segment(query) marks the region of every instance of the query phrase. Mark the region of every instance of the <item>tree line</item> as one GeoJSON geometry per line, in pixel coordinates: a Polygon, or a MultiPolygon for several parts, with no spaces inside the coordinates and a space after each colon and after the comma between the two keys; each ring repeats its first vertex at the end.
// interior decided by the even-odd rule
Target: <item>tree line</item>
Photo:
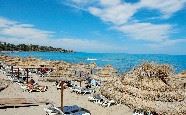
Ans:
{"type": "Polygon", "coordinates": [[[19,44],[17,45],[9,43],[3,42],[0,41],[0,51],[39,51],[44,52],[48,51],[61,52],[68,53],[73,52],[73,50],[69,50],[61,48],[55,48],[51,46],[44,46],[29,44],[30,45],[23,44],[19,44]]]}

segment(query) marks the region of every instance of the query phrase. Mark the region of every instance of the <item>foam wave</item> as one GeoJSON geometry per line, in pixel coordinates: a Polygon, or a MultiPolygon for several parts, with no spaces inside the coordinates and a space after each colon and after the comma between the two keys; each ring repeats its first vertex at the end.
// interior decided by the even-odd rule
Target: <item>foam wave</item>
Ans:
{"type": "Polygon", "coordinates": [[[98,59],[94,58],[87,58],[88,61],[96,61],[98,59]]]}

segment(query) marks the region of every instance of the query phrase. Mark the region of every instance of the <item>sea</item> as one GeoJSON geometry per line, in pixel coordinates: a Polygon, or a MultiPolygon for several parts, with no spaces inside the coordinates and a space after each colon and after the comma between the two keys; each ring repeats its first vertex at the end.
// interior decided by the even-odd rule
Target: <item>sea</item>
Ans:
{"type": "Polygon", "coordinates": [[[83,63],[87,64],[95,62],[98,66],[102,67],[107,65],[111,65],[121,73],[126,72],[132,69],[139,64],[140,64],[147,61],[152,62],[167,64],[171,64],[175,70],[176,73],[186,70],[186,55],[177,55],[157,54],[136,54],[116,53],[88,53],[78,52],[72,53],[52,52],[13,52],[9,53],[6,53],[6,54],[11,56],[30,57],[30,56],[33,57],[39,58],[45,60],[62,60],[71,63],[83,63]]]}

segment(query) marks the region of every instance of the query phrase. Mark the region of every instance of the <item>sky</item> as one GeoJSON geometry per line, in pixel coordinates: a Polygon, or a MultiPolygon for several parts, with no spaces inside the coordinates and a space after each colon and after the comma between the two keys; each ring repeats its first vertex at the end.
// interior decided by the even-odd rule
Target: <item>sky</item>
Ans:
{"type": "Polygon", "coordinates": [[[65,48],[66,49],[72,49],[76,51],[85,52],[125,53],[140,54],[171,54],[186,55],[186,0],[0,0],[0,41],[18,44],[22,43],[29,44],[34,44],[65,48]]]}

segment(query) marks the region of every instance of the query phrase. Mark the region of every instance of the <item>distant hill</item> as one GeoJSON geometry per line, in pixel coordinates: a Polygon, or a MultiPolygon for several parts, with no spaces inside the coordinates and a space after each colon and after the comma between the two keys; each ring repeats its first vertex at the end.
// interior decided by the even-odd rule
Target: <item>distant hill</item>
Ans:
{"type": "Polygon", "coordinates": [[[31,45],[21,44],[17,45],[9,43],[4,42],[0,42],[0,51],[33,51],[48,52],[48,51],[55,52],[60,52],[69,53],[74,52],[73,50],[69,50],[61,48],[55,48],[51,46],[44,46],[29,44],[31,45]]]}

